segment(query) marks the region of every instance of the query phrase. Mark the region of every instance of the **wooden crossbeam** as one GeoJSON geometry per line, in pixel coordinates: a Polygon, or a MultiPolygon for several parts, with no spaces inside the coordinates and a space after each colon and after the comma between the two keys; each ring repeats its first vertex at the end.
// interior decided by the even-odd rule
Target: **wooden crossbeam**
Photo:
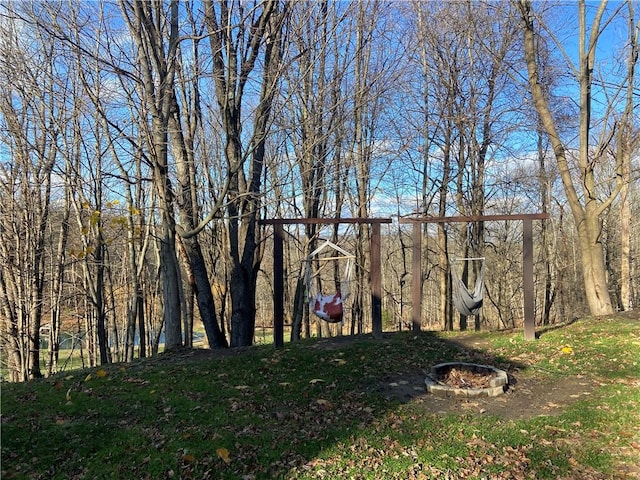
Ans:
{"type": "Polygon", "coordinates": [[[486,215],[458,216],[443,217],[429,216],[423,216],[403,217],[399,218],[399,223],[405,224],[416,223],[454,223],[487,221],[532,220],[540,220],[549,219],[550,215],[547,213],[536,213],[534,214],[520,214],[510,215],[506,214],[486,215]]]}
{"type": "Polygon", "coordinates": [[[310,224],[373,224],[392,223],[392,218],[364,218],[356,217],[354,218],[295,218],[267,219],[259,220],[259,224],[267,225],[310,224]]]}

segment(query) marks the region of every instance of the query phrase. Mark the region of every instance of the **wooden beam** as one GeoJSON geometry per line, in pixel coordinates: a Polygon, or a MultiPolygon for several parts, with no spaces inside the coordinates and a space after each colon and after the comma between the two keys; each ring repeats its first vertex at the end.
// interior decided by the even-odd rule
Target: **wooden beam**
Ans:
{"type": "Polygon", "coordinates": [[[392,218],[316,218],[276,219],[267,219],[259,220],[259,224],[268,225],[302,224],[373,224],[392,223],[392,218]]]}
{"type": "Polygon", "coordinates": [[[405,217],[399,218],[399,223],[406,224],[417,222],[422,223],[447,223],[468,222],[491,221],[527,220],[541,220],[550,218],[549,213],[535,213],[537,214],[495,215],[458,216],[444,217],[420,216],[412,217],[405,217]]]}

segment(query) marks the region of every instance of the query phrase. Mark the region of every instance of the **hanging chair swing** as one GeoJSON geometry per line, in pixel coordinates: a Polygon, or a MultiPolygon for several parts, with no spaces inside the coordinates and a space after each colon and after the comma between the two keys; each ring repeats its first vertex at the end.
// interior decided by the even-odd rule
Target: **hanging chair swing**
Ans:
{"type": "Polygon", "coordinates": [[[329,240],[325,240],[320,246],[310,253],[305,261],[304,280],[308,301],[310,308],[316,316],[330,323],[339,323],[343,321],[344,309],[344,304],[350,293],[350,283],[352,276],[355,256],[329,240]],[[331,294],[325,294],[317,288],[318,283],[317,279],[320,275],[323,268],[330,261],[345,261],[344,274],[335,293],[331,294]],[[319,256],[324,250],[331,249],[338,255],[328,256],[319,256]],[[313,263],[318,262],[318,267],[314,272],[313,263]]]}
{"type": "Polygon", "coordinates": [[[483,303],[484,281],[484,257],[475,257],[471,258],[466,258],[454,259],[453,262],[462,261],[471,261],[478,260],[482,262],[480,271],[476,280],[473,290],[471,290],[467,287],[458,274],[457,269],[452,266],[451,270],[452,276],[453,298],[453,302],[457,309],[461,314],[466,316],[477,315],[481,308],[483,303]]]}

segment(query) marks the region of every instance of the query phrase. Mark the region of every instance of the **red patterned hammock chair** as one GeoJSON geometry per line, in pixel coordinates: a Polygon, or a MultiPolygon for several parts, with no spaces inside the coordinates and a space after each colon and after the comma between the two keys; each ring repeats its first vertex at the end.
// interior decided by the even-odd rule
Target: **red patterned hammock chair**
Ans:
{"type": "Polygon", "coordinates": [[[305,262],[305,275],[304,279],[309,306],[315,315],[324,320],[331,323],[339,323],[343,321],[344,309],[344,303],[347,299],[350,293],[350,283],[352,275],[355,256],[329,240],[325,240],[320,246],[310,253],[305,262]],[[344,261],[345,265],[343,271],[344,273],[340,281],[339,287],[335,293],[326,294],[318,290],[318,283],[316,278],[320,275],[322,268],[327,261],[344,261]],[[330,248],[336,253],[332,256],[320,256],[321,252],[330,248]],[[314,263],[318,263],[318,267],[314,270],[314,263]]]}

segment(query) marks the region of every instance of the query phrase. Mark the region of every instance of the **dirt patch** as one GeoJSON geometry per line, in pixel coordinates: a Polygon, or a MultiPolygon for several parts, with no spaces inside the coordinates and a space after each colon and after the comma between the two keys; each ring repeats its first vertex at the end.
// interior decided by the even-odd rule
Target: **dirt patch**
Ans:
{"type": "Polygon", "coordinates": [[[516,420],[529,418],[541,415],[553,415],[561,413],[566,406],[586,396],[591,395],[595,388],[593,384],[585,378],[574,377],[555,380],[549,379],[543,380],[525,377],[519,378],[509,375],[510,383],[504,395],[491,398],[487,397],[465,398],[452,396],[446,397],[427,394],[424,382],[425,375],[422,371],[410,374],[387,377],[377,390],[390,401],[410,402],[428,414],[445,414],[449,413],[494,415],[506,419],[516,420]]]}

